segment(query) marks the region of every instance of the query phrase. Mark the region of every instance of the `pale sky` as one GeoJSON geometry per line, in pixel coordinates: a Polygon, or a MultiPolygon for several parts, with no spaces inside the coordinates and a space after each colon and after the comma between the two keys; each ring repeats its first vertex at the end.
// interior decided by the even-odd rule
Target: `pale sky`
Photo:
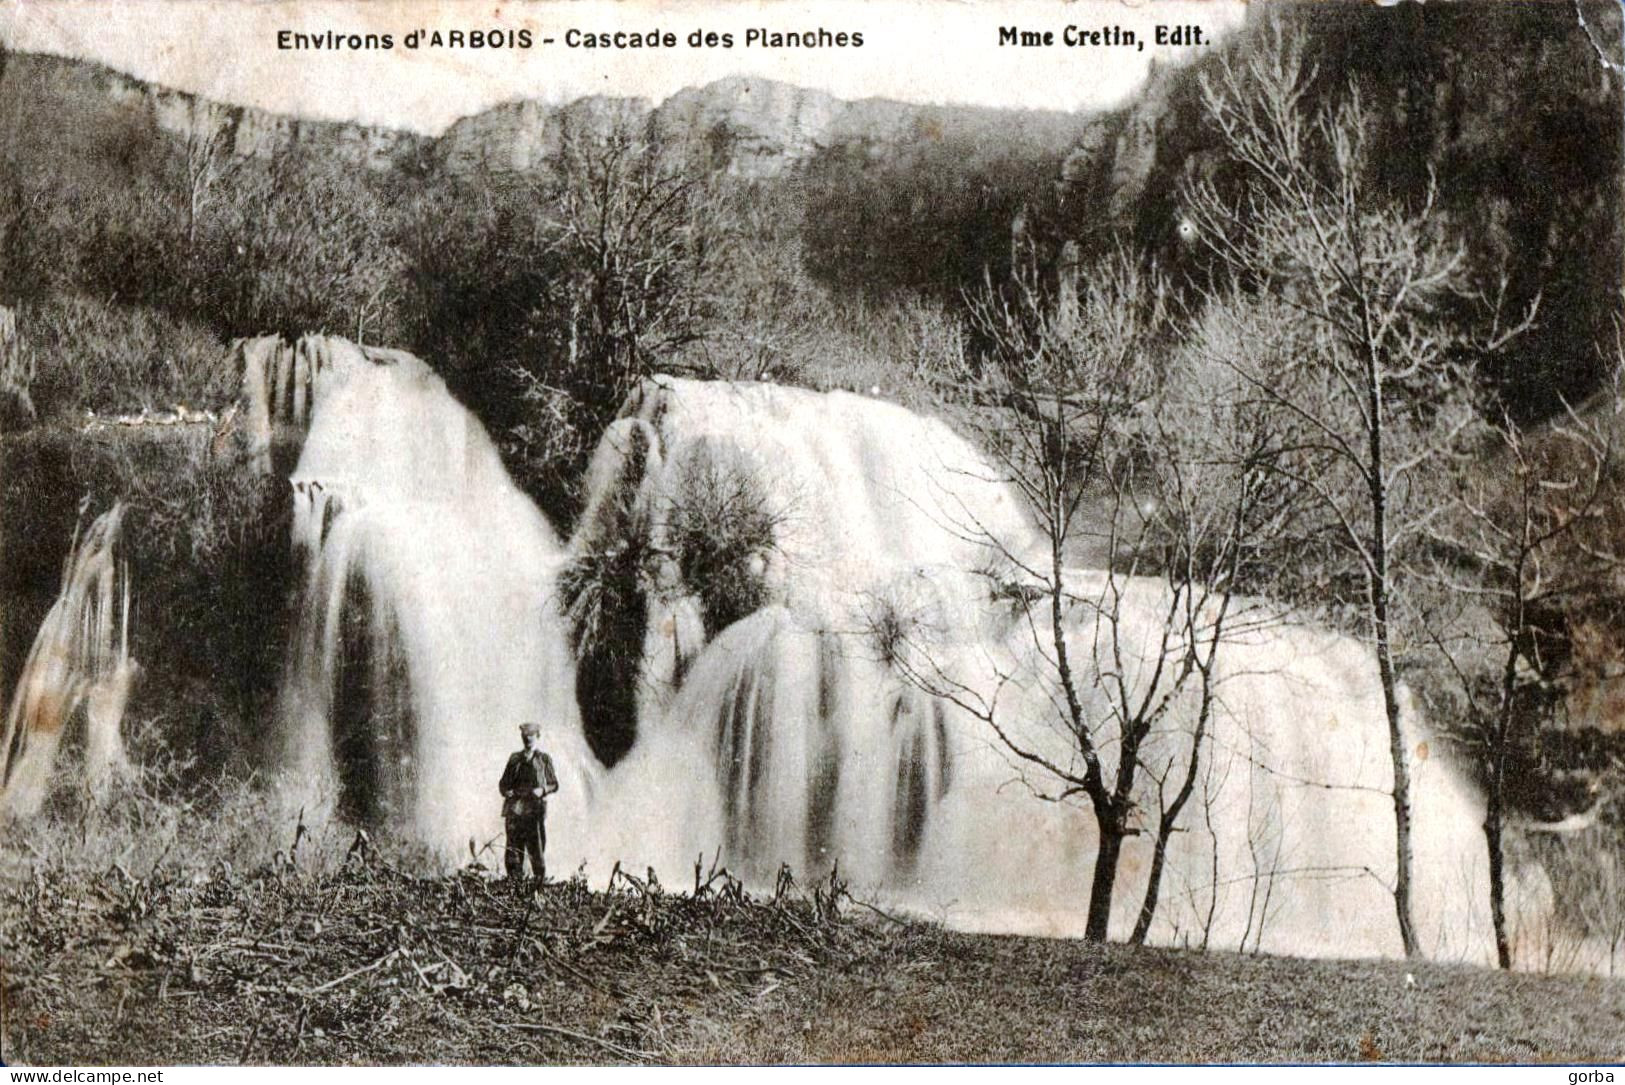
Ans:
{"type": "Polygon", "coordinates": [[[130,75],[223,100],[283,112],[438,132],[455,119],[518,97],[560,102],[595,93],[663,99],[680,89],[742,72],[827,91],[846,99],[868,97],[1070,110],[1105,107],[1120,101],[1144,80],[1149,62],[1186,58],[1205,47],[1155,46],[1156,26],[1200,26],[1209,40],[1240,24],[1246,6],[1233,0],[1135,0],[1128,2],[1029,0],[784,0],[549,0],[374,0],[370,2],[170,0],[0,0],[0,37],[12,48],[91,58],[130,75]],[[419,29],[531,30],[531,49],[405,49],[405,35],[419,29]],[[396,44],[388,52],[310,52],[277,49],[278,30],[390,33],[396,44]],[[856,49],[768,49],[743,46],[746,29],[807,30],[861,32],[865,45],[856,49]],[[677,49],[615,51],[566,47],[565,33],[578,31],[671,31],[679,37],[677,49]],[[1061,45],[1067,26],[1134,30],[1145,48],[1061,45]],[[999,47],[1000,26],[1053,32],[1056,44],[1041,48],[999,47]],[[686,36],[697,29],[734,33],[732,49],[689,48],[686,36]]]}

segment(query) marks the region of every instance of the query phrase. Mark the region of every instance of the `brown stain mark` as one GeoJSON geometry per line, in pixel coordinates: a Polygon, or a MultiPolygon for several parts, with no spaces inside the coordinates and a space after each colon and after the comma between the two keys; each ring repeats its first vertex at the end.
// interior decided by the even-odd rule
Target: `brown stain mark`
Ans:
{"type": "Polygon", "coordinates": [[[61,733],[70,714],[69,707],[76,698],[76,693],[54,687],[41,695],[32,707],[32,711],[25,714],[18,726],[28,734],[52,735],[61,733]]]}
{"type": "Polygon", "coordinates": [[[1137,877],[1146,870],[1145,862],[1139,852],[1125,847],[1120,857],[1119,864],[1119,873],[1121,877],[1133,878],[1137,877]]]}
{"type": "Polygon", "coordinates": [[[1359,1056],[1361,1060],[1373,1062],[1382,1061],[1384,1057],[1383,1053],[1376,1043],[1373,1034],[1369,1031],[1362,1035],[1359,1041],[1359,1056]]]}
{"type": "Polygon", "coordinates": [[[1420,741],[1416,747],[1415,752],[1416,759],[1419,761],[1426,761],[1430,755],[1430,747],[1428,741],[1420,741]]]}
{"type": "Polygon", "coordinates": [[[235,411],[230,411],[214,430],[210,445],[211,453],[217,457],[223,457],[230,449],[231,438],[236,433],[238,426],[238,417],[235,411]]]}

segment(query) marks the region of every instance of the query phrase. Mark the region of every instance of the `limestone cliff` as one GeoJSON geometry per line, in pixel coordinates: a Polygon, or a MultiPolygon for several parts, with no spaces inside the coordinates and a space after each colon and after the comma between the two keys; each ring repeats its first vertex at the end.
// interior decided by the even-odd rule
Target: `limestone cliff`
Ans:
{"type": "Polygon", "coordinates": [[[147,83],[96,64],[43,55],[12,52],[0,70],[0,116],[8,128],[34,138],[59,138],[75,143],[97,134],[123,134],[134,143],[157,135],[183,144],[194,137],[223,139],[226,147],[236,156],[266,159],[296,149],[373,169],[392,169],[414,160],[431,141],[413,133],[385,128],[291,117],[249,107],[226,104],[178,90],[147,83]]]}
{"type": "Polygon", "coordinates": [[[96,64],[36,54],[14,53],[0,67],[0,128],[23,138],[69,144],[122,142],[131,146],[220,135],[232,155],[265,160],[296,149],[380,172],[409,167],[463,175],[475,172],[532,172],[546,167],[570,130],[607,128],[618,123],[644,125],[666,140],[708,148],[714,165],[737,177],[780,177],[828,145],[851,145],[873,157],[904,143],[934,135],[960,115],[981,119],[983,128],[1013,132],[1018,142],[1032,136],[1060,151],[1074,138],[1077,118],[1067,114],[931,107],[879,100],[844,101],[829,94],[761,78],[737,76],[680,91],[657,107],[645,99],[590,96],[558,107],[535,99],[508,102],[455,122],[438,137],[399,130],[278,115],[140,81],[96,64]]]}

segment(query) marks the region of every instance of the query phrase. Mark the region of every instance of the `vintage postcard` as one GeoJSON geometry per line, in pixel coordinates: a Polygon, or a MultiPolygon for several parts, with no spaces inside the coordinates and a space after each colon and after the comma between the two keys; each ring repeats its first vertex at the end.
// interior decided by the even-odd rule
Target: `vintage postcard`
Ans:
{"type": "Polygon", "coordinates": [[[1617,3],[1103,2],[87,2],[0,0],[0,1041],[7,1066],[1019,1063],[1562,1063],[1603,1082],[1625,1056],[1625,160],[1625,52],[1617,3]]]}

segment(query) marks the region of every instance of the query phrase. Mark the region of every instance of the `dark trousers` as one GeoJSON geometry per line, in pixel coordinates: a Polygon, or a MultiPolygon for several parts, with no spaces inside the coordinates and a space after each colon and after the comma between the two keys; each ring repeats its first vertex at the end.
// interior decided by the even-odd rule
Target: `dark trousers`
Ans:
{"type": "Polygon", "coordinates": [[[506,845],[504,855],[505,871],[510,878],[519,878],[523,873],[525,856],[529,854],[533,875],[539,879],[545,876],[544,856],[546,839],[545,832],[545,809],[532,814],[505,818],[506,830],[506,845]]]}

